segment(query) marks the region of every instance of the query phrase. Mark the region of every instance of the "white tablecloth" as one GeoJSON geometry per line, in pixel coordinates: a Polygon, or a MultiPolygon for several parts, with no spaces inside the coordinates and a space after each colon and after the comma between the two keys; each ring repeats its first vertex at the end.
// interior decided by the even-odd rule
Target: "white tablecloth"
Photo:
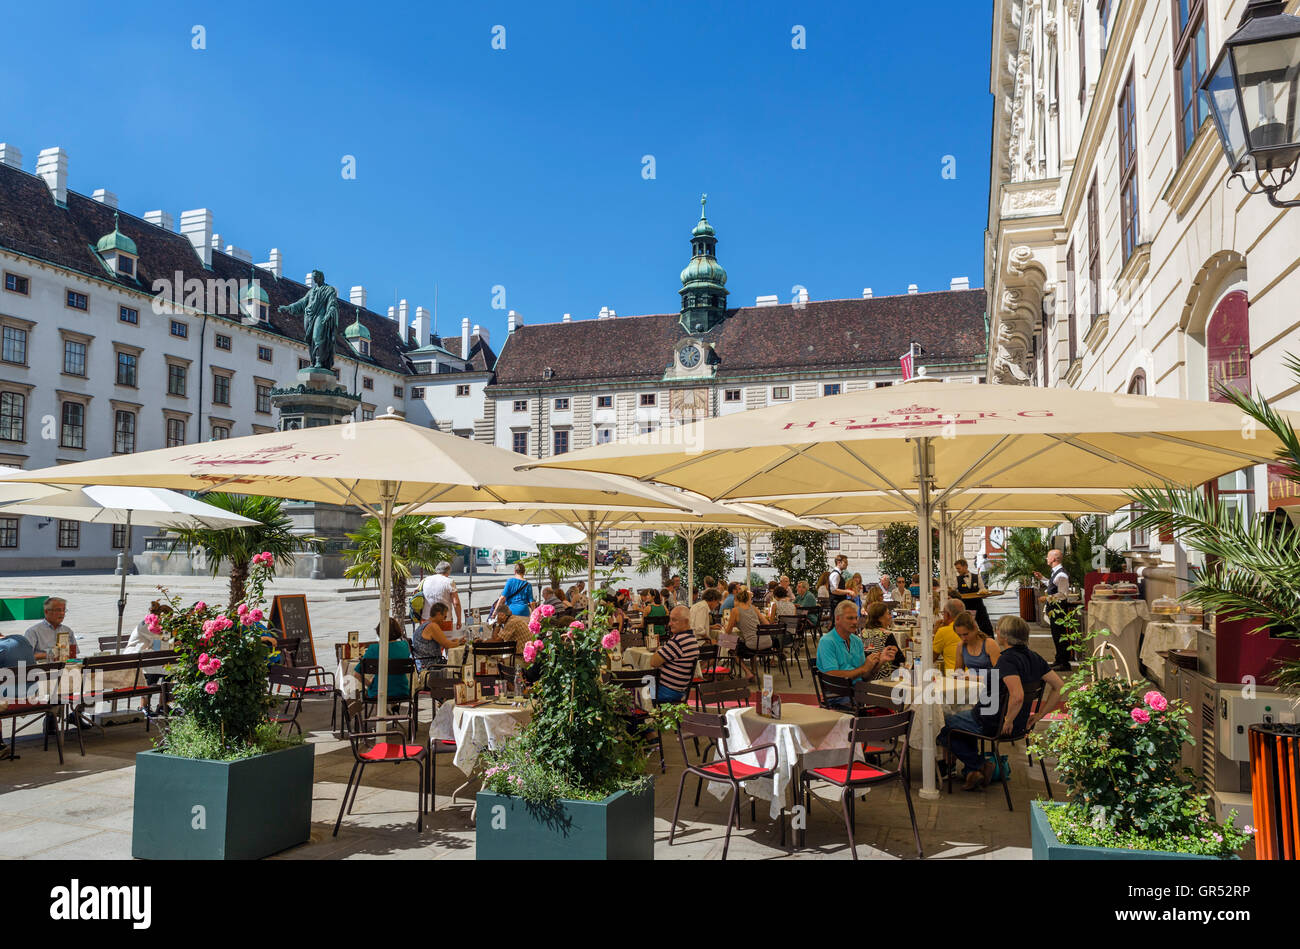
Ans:
{"type": "MultiPolygon", "coordinates": [[[[1109,630],[1111,635],[1104,639],[1117,648],[1128,664],[1130,674],[1134,677],[1140,676],[1138,661],[1139,645],[1143,630],[1151,618],[1147,603],[1143,600],[1101,600],[1094,597],[1087,605],[1087,630],[1090,635],[1102,630],[1109,630]]],[[[1102,640],[1094,636],[1090,648],[1095,649],[1102,640]]]]}
{"type": "Polygon", "coordinates": [[[649,670],[653,668],[651,661],[654,655],[654,651],[643,647],[628,647],[622,651],[622,662],[624,667],[636,670],[649,670]]]}
{"type": "MultiPolygon", "coordinates": [[[[450,708],[452,728],[451,737],[456,741],[457,749],[452,763],[466,775],[471,775],[483,750],[494,750],[507,738],[513,735],[525,724],[531,720],[531,705],[508,707],[485,705],[472,708],[456,706],[454,702],[445,702],[439,713],[439,719],[448,714],[441,710],[450,708]]],[[[431,731],[432,738],[445,737],[445,727],[436,719],[431,731]]]]}
{"type": "Polygon", "coordinates": [[[1146,625],[1141,652],[1141,660],[1156,683],[1162,690],[1166,688],[1166,664],[1164,659],[1157,652],[1191,647],[1195,645],[1200,628],[1199,624],[1191,624],[1153,621],[1146,625]]]}
{"type": "MultiPolygon", "coordinates": [[[[760,767],[775,766],[774,778],[743,782],[744,790],[751,796],[770,801],[770,817],[779,818],[800,767],[843,764],[847,754],[849,732],[853,715],[796,703],[785,703],[782,708],[782,720],[762,718],[754,707],[730,709],[726,715],[729,751],[772,742],[776,748],[736,757],[739,762],[760,767]]],[[[730,783],[709,782],[708,790],[721,800],[730,792],[730,783]]]]}

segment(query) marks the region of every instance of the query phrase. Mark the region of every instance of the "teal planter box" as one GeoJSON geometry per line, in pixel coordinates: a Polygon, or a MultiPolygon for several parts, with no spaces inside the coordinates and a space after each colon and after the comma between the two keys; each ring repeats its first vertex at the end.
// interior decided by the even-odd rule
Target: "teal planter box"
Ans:
{"type": "Polygon", "coordinates": [[[481,791],[477,795],[476,828],[476,860],[654,860],[654,789],[652,784],[638,794],[620,791],[599,802],[562,800],[552,809],[535,808],[519,798],[481,791]]]}
{"type": "Polygon", "coordinates": [[[1031,804],[1031,829],[1032,855],[1034,860],[1141,860],[1219,860],[1212,856],[1164,851],[1138,850],[1122,848],[1110,848],[1063,844],[1058,841],[1040,803],[1034,800],[1031,804]]]}
{"type": "Polygon", "coordinates": [[[227,762],[182,758],[151,751],[136,754],[132,856],[138,859],[206,860],[241,860],[261,858],[309,841],[314,771],[314,748],[310,743],[242,760],[227,762]]]}

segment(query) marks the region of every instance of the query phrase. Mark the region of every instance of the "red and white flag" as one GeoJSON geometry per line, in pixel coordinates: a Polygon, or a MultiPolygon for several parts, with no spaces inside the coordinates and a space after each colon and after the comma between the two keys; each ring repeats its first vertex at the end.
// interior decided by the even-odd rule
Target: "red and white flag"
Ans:
{"type": "Polygon", "coordinates": [[[913,376],[914,367],[913,364],[914,359],[912,350],[910,347],[908,352],[900,357],[900,363],[902,368],[903,380],[908,382],[913,376]]]}

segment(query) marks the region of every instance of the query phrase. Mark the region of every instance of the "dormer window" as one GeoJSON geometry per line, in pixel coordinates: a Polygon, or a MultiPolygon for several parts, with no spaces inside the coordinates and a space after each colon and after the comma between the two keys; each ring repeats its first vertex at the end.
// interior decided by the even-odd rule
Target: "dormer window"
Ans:
{"type": "Polygon", "coordinates": [[[135,259],[128,255],[119,253],[116,257],[116,269],[118,273],[124,276],[135,277],[135,259]]]}
{"type": "Polygon", "coordinates": [[[370,356],[370,342],[365,339],[360,339],[358,342],[358,350],[361,356],[370,356]]]}
{"type": "Polygon", "coordinates": [[[138,249],[134,241],[119,230],[117,213],[115,211],[115,226],[113,231],[100,239],[95,248],[107,268],[114,274],[135,279],[137,275],[138,249]]]}

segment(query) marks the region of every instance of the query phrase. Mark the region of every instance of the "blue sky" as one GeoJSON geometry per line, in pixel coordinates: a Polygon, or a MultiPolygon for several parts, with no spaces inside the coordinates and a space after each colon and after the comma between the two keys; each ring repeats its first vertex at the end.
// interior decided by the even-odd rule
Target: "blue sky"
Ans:
{"type": "Polygon", "coordinates": [[[967,0],[922,4],[717,2],[519,3],[185,2],[63,3],[8,3],[0,43],[0,139],[20,146],[30,172],[40,148],[61,144],[70,154],[70,187],[85,194],[103,186],[117,193],[124,210],[212,208],[222,241],[249,249],[259,261],[278,246],[294,279],[319,266],[340,290],[361,282],[380,313],[398,297],[432,308],[437,284],[440,331],[457,334],[462,315],[491,328],[499,349],[507,311],[492,308],[495,285],[528,323],[591,318],[604,305],[623,315],[674,312],[701,192],[706,192],[734,307],[805,285],[813,299],[856,297],[869,285],[877,295],[946,288],[954,275],[981,286],[992,100],[988,93],[989,4],[967,0]],[[356,180],[343,178],[343,156],[356,156],[356,180]],[[207,49],[193,50],[193,26],[204,26],[207,49]],[[794,26],[806,28],[806,49],[792,49],[794,26]],[[505,50],[491,48],[497,25],[505,27],[505,50]],[[955,158],[956,178],[943,178],[944,156],[955,158]],[[654,155],[654,179],[642,177],[645,155],[654,155]]]}

